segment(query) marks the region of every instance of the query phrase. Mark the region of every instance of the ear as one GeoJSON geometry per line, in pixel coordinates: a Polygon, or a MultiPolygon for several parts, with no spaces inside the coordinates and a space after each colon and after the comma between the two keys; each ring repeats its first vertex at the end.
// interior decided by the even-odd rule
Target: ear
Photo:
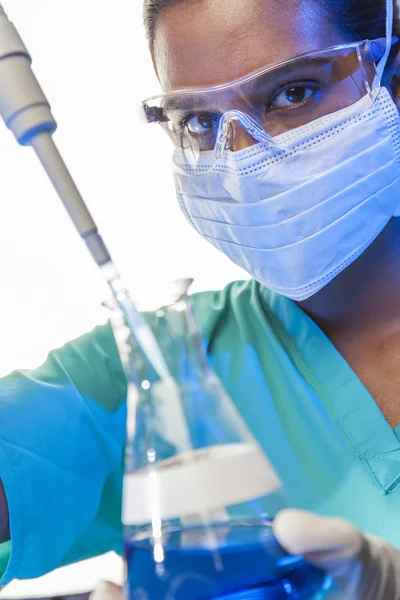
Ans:
{"type": "Polygon", "coordinates": [[[400,50],[395,55],[391,60],[390,65],[385,69],[382,80],[382,84],[389,90],[396,105],[400,113],[400,50]]]}

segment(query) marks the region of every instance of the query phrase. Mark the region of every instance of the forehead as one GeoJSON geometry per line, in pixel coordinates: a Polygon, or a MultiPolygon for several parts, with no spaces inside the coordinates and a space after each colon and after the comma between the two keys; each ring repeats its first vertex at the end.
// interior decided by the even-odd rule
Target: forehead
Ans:
{"type": "Polygon", "coordinates": [[[348,41],[335,25],[331,15],[324,10],[320,0],[200,0],[187,2],[183,0],[176,5],[165,9],[159,18],[154,46],[154,58],[159,78],[164,91],[186,87],[212,85],[232,80],[271,63],[289,58],[301,53],[323,48],[348,41]]]}

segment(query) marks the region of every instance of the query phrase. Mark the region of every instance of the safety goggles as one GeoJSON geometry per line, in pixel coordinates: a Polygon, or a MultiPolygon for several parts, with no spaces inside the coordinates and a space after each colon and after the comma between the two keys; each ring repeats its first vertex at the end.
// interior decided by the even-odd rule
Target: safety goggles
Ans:
{"type": "Polygon", "coordinates": [[[290,59],[267,66],[238,79],[225,84],[176,90],[146,99],[139,108],[146,123],[158,123],[168,133],[181,157],[180,161],[194,167],[202,163],[203,168],[211,170],[227,150],[235,151],[259,142],[271,147],[283,148],[280,135],[350,106],[365,98],[367,107],[374,102],[380,87],[380,78],[377,71],[376,63],[385,54],[386,38],[370,41],[364,41],[331,47],[327,49],[303,54],[290,59]]]}

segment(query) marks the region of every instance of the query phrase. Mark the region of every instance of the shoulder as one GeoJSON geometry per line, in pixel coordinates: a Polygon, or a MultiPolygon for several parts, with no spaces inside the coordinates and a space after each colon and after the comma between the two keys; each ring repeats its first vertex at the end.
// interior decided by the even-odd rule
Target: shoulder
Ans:
{"type": "Polygon", "coordinates": [[[273,311],[276,294],[264,288],[256,280],[236,281],[231,283],[222,290],[202,292],[192,295],[198,324],[203,337],[208,344],[222,330],[237,329],[242,331],[249,328],[257,327],[257,324],[271,325],[274,319],[273,311]]]}
{"type": "Polygon", "coordinates": [[[44,384],[53,384],[64,385],[72,384],[82,397],[92,398],[109,410],[113,410],[120,406],[126,395],[126,381],[112,329],[111,324],[107,323],[98,327],[76,339],[69,342],[60,348],[51,351],[45,363],[37,369],[29,373],[29,378],[44,384]]]}

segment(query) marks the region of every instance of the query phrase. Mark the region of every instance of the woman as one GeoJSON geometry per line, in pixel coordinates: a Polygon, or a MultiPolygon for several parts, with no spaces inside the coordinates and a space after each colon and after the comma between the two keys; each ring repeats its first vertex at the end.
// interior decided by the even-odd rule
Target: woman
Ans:
{"type": "MultiPolygon", "coordinates": [[[[255,279],[230,285],[223,292],[198,294],[195,298],[197,314],[212,364],[250,428],[282,477],[291,505],[324,514],[338,515],[400,547],[399,505],[400,499],[399,367],[400,345],[400,223],[395,217],[400,209],[399,124],[397,104],[400,93],[396,38],[391,39],[391,2],[352,0],[245,0],[145,0],[145,16],[155,68],[166,95],[143,103],[143,114],[150,123],[160,122],[175,142],[174,168],[178,197],[184,213],[196,230],[250,273],[255,279]]],[[[124,419],[125,382],[110,328],[102,327],[50,355],[46,364],[34,372],[16,372],[0,382],[0,474],[7,498],[11,530],[2,548],[5,571],[2,581],[39,575],[62,564],[112,549],[121,550],[120,505],[124,419]]],[[[352,530],[352,553],[364,559],[362,538],[352,530]]],[[[299,549],[284,534],[281,540],[291,549],[299,549]]],[[[367,551],[386,562],[374,545],[367,551]]]]}
{"type": "MultiPolygon", "coordinates": [[[[145,19],[154,64],[165,95],[143,103],[145,117],[150,123],[159,122],[170,134],[175,144],[174,169],[178,198],[184,213],[194,228],[264,285],[233,286],[227,303],[235,315],[220,319],[218,334],[212,341],[214,364],[256,435],[281,472],[289,473],[293,456],[293,473],[302,470],[306,477],[292,481],[293,502],[316,510],[345,515],[358,525],[399,543],[397,484],[399,443],[393,431],[400,422],[398,363],[400,315],[399,226],[395,217],[400,204],[399,157],[393,145],[399,138],[397,109],[389,99],[382,111],[392,110],[394,129],[380,117],[376,104],[386,96],[380,90],[372,112],[366,87],[374,81],[372,73],[363,90],[362,75],[348,48],[329,52],[328,47],[385,37],[385,2],[331,1],[323,3],[271,2],[154,0],[145,2],[145,19]],[[272,438],[266,440],[271,421],[278,425],[272,438]],[[263,382],[261,395],[254,394],[245,374],[256,389],[263,382]],[[355,466],[347,453],[350,447],[359,464],[355,466]],[[259,337],[250,328],[262,328],[259,337]],[[221,331],[232,327],[231,337],[221,331]],[[240,352],[234,347],[241,337],[240,352]],[[353,494],[360,489],[362,501],[353,494]],[[368,484],[360,472],[368,473],[368,484]],[[296,306],[284,297],[299,301],[296,306]]],[[[311,553],[312,559],[338,577],[349,598],[395,598],[400,591],[379,579],[384,570],[369,562],[371,555],[382,556],[375,546],[360,559],[359,535],[339,523],[314,521],[312,516],[282,515],[275,532],[289,550],[311,553]],[[375,582],[365,576],[368,571],[377,576],[375,582]]],[[[398,97],[398,63],[394,52],[382,78],[396,102],[398,97]]],[[[393,564],[400,568],[399,558],[392,554],[393,564]]]]}

